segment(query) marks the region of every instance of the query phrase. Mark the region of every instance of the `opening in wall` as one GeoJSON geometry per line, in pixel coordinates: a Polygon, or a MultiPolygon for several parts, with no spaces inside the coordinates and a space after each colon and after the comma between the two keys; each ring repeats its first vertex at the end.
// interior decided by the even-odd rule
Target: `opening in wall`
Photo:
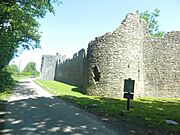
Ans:
{"type": "Polygon", "coordinates": [[[100,78],[100,73],[96,65],[93,69],[93,80],[94,78],[95,82],[99,82],[100,78]]]}

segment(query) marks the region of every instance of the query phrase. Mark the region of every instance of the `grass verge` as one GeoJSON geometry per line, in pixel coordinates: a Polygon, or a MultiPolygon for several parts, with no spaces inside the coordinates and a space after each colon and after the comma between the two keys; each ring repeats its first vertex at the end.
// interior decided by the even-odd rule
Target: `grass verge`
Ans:
{"type": "MultiPolygon", "coordinates": [[[[5,103],[6,103],[11,94],[11,89],[10,88],[6,88],[1,92],[0,93],[0,119],[2,119],[4,115],[3,110],[4,112],[5,107],[5,103]]],[[[4,128],[3,127],[3,123],[1,121],[0,123],[0,129],[4,128]]]]}
{"type": "Polygon", "coordinates": [[[13,80],[15,80],[17,82],[22,79],[27,79],[31,78],[31,76],[27,76],[19,75],[12,75],[13,80]]]}
{"type": "Polygon", "coordinates": [[[0,93],[0,100],[5,101],[8,99],[11,94],[11,92],[10,88],[7,88],[1,92],[0,93]]]}
{"type": "Polygon", "coordinates": [[[176,133],[180,132],[180,98],[176,99],[153,98],[146,98],[134,99],[131,103],[131,107],[130,111],[126,111],[126,102],[128,102],[124,99],[107,98],[96,96],[90,96],[84,95],[78,92],[78,88],[74,86],[69,85],[59,82],[54,81],[36,80],[35,82],[56,96],[60,97],[60,98],[79,106],[84,108],[92,112],[100,115],[127,121],[138,124],[144,125],[150,125],[156,128],[158,128],[172,132],[176,132],[176,133]],[[179,125],[169,125],[164,122],[168,119],[173,120],[179,123],[177,124],[179,125]]]}

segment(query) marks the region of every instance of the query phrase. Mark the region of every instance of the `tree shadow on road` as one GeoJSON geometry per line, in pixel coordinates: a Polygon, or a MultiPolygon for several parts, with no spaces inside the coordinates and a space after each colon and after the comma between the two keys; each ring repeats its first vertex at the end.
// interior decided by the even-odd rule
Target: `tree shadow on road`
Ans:
{"type": "Polygon", "coordinates": [[[0,124],[4,124],[4,127],[0,131],[1,134],[27,134],[31,135],[40,134],[60,134],[58,135],[71,134],[73,135],[78,134],[98,134],[99,130],[101,130],[102,134],[106,134],[106,132],[105,127],[98,127],[91,122],[90,123],[90,119],[88,123],[87,119],[82,117],[83,114],[80,111],[80,110],[72,106],[67,107],[67,105],[56,97],[38,97],[34,98],[31,98],[9,102],[5,103],[7,104],[6,112],[4,118],[2,119],[0,124]],[[100,128],[104,128],[103,130],[100,128]]]}

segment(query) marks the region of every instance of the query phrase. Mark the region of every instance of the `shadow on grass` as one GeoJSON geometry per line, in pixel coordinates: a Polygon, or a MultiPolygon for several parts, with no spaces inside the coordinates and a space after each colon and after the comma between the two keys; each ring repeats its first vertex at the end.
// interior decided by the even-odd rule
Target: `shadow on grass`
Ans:
{"type": "Polygon", "coordinates": [[[85,89],[82,87],[78,86],[73,83],[72,83],[65,81],[60,81],[56,80],[54,81],[59,82],[69,85],[76,87],[71,89],[73,90],[71,91],[78,92],[84,94],[86,93],[85,89]]]}
{"type": "Polygon", "coordinates": [[[58,96],[61,98],[67,101],[72,103],[89,110],[90,111],[95,112],[101,114],[103,114],[107,116],[111,116],[115,117],[119,114],[120,110],[125,110],[126,108],[126,100],[122,100],[120,101],[117,99],[101,97],[96,97],[90,98],[90,96],[88,97],[80,97],[65,95],[67,96],[58,96]]]}
{"type": "Polygon", "coordinates": [[[78,87],[75,87],[77,88],[72,88],[72,91],[77,92],[84,94],[86,93],[84,89],[85,88],[80,87],[82,88],[78,87]]]}
{"type": "Polygon", "coordinates": [[[164,130],[168,134],[172,132],[177,135],[180,131],[180,129],[179,125],[169,125],[165,123],[165,120],[173,120],[177,122],[178,123],[180,123],[180,99],[173,99],[173,101],[160,99],[139,99],[131,100],[130,106],[131,106],[130,112],[126,110],[127,104],[127,100],[125,99],[119,99],[100,97],[95,97],[91,98],[90,96],[88,97],[80,97],[65,95],[67,96],[61,96],[59,97],[78,106],[90,112],[100,116],[103,117],[110,117],[114,119],[122,121],[131,122],[134,124],[137,124],[145,126],[154,130],[157,128],[158,131],[158,129],[162,131],[164,130]]]}
{"type": "MultiPolygon", "coordinates": [[[[170,100],[164,99],[137,99],[131,100],[130,107],[131,105],[131,107],[130,111],[126,111],[127,104],[127,100],[125,99],[119,99],[100,97],[88,96],[77,93],[70,92],[73,91],[78,91],[78,88],[74,88],[70,89],[67,90],[67,94],[64,90],[62,90],[63,96],[61,94],[61,83],[59,86],[57,82],[56,81],[56,85],[55,89],[52,89],[53,93],[60,93],[57,96],[66,101],[69,102],[100,116],[101,117],[107,116],[109,118],[113,118],[117,120],[122,121],[123,119],[124,124],[129,123],[127,122],[134,123],[130,125],[139,125],[146,128],[140,130],[144,130],[146,135],[147,134],[164,135],[168,135],[172,133],[173,133],[173,135],[180,133],[180,129],[179,125],[169,125],[165,123],[165,119],[170,119],[180,123],[180,111],[180,99],[174,99],[170,100]],[[160,133],[156,131],[158,130],[162,131],[161,134],[160,133]],[[148,131],[151,129],[152,132],[148,133],[148,131]]],[[[53,82],[49,83],[45,81],[43,83],[48,84],[50,89],[53,84],[53,82]]],[[[138,128],[135,130],[139,130],[138,128]]],[[[68,84],[67,87],[69,87],[68,84]]]]}
{"type": "Polygon", "coordinates": [[[44,97],[39,96],[41,95],[36,95],[36,91],[32,93],[33,89],[28,86],[27,83],[20,83],[15,89],[15,93],[12,94],[23,96],[23,99],[19,98],[7,102],[5,111],[3,107],[0,112],[0,117],[3,116],[0,120],[0,125],[4,125],[0,130],[0,134],[14,134],[23,135],[27,134],[31,135],[38,134],[44,134],[51,135],[55,134],[64,135],[73,135],[77,134],[90,135],[95,133],[98,134],[115,134],[114,131],[110,130],[104,126],[94,118],[89,116],[81,110],[73,106],[67,104],[61,100],[59,100],[56,96],[44,97]],[[2,115],[2,110],[3,110],[6,113],[2,115]]]}

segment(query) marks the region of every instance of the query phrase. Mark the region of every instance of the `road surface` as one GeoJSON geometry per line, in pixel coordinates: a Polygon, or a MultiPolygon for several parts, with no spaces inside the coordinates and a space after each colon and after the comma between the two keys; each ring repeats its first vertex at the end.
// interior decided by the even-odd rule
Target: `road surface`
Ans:
{"type": "Polygon", "coordinates": [[[13,93],[7,104],[5,112],[6,113],[4,119],[0,121],[4,123],[4,129],[0,131],[0,134],[7,135],[43,135],[41,134],[48,135],[119,135],[116,131],[106,126],[106,124],[98,120],[95,116],[84,111],[78,108],[68,104],[56,97],[50,94],[34,83],[33,83],[31,79],[26,79],[19,82],[15,88],[13,93]]]}

